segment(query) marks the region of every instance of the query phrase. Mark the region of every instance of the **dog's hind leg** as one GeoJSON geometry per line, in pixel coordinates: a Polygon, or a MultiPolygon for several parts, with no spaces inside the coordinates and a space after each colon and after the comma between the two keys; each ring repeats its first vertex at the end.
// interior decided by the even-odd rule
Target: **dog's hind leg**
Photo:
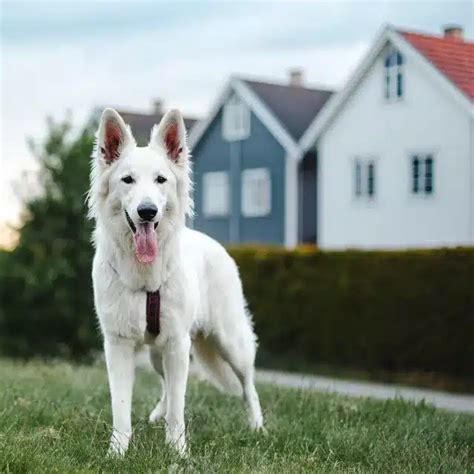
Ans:
{"type": "Polygon", "coordinates": [[[150,347],[150,356],[151,362],[155,370],[158,374],[161,382],[162,391],[160,400],[152,411],[149,416],[149,423],[156,423],[162,418],[166,415],[166,408],[167,404],[166,395],[166,385],[164,379],[164,375],[162,359],[161,354],[157,351],[150,347]]]}
{"type": "Polygon", "coordinates": [[[258,394],[255,387],[254,378],[254,364],[256,349],[255,337],[250,326],[243,332],[237,335],[230,332],[218,337],[218,344],[219,350],[222,356],[231,367],[242,385],[243,391],[243,397],[247,407],[250,427],[254,430],[264,430],[263,423],[263,418],[258,394]]]}

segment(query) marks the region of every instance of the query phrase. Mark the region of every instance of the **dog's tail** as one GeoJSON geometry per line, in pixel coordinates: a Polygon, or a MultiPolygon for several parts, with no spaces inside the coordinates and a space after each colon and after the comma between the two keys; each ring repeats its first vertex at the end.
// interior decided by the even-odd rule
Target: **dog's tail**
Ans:
{"type": "Polygon", "coordinates": [[[198,373],[220,390],[225,393],[237,396],[242,396],[243,392],[242,386],[239,380],[230,366],[222,357],[219,353],[215,344],[210,338],[206,338],[203,334],[198,334],[193,341],[193,361],[198,369],[198,373]]]}

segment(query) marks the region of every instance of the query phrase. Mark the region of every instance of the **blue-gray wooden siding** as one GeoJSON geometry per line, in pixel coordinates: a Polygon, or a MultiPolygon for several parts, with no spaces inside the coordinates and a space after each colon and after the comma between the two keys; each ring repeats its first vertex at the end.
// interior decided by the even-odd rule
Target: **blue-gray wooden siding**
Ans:
{"type": "Polygon", "coordinates": [[[195,206],[194,228],[208,234],[223,243],[263,242],[284,244],[285,174],[285,151],[255,115],[251,113],[251,133],[248,139],[236,142],[227,142],[222,137],[222,108],[192,153],[193,157],[194,196],[195,206]],[[241,173],[244,169],[264,167],[270,169],[271,179],[271,197],[272,201],[271,212],[268,216],[260,217],[244,217],[241,212],[241,173]],[[231,184],[231,197],[230,201],[231,211],[227,217],[205,217],[202,211],[203,191],[203,173],[212,171],[228,171],[231,184]]]}

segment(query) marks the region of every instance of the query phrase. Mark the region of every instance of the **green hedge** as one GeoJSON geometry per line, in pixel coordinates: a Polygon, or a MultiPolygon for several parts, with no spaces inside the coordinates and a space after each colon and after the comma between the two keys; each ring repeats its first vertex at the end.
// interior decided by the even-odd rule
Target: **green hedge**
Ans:
{"type": "Polygon", "coordinates": [[[311,248],[303,248],[292,251],[274,248],[230,248],[239,266],[250,309],[253,314],[262,354],[271,354],[280,359],[287,357],[299,360],[302,365],[310,363],[386,371],[431,371],[458,376],[473,376],[474,369],[474,248],[468,248],[410,251],[365,251],[321,252],[311,248]]]}
{"type": "MultiPolygon", "coordinates": [[[[260,341],[259,363],[276,362],[282,368],[304,369],[324,365],[368,371],[407,372],[433,372],[460,377],[473,377],[474,345],[474,248],[386,252],[321,252],[309,247],[288,251],[280,248],[258,247],[230,248],[239,266],[246,295],[260,341]]],[[[36,254],[33,246],[24,246],[25,251],[0,254],[0,353],[23,357],[38,355],[84,358],[100,346],[93,309],[90,276],[91,247],[84,231],[81,246],[71,239],[70,246],[46,248],[45,255],[36,254]],[[63,262],[70,262],[71,268],[64,267],[63,262]],[[76,253],[79,247],[85,250],[83,254],[76,253]]]]}

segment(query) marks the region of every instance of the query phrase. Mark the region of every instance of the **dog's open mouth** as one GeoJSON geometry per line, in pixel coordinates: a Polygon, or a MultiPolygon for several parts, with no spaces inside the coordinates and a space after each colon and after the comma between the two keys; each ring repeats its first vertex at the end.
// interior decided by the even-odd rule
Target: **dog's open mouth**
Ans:
{"type": "Polygon", "coordinates": [[[150,222],[142,221],[135,225],[135,224],[130,217],[127,211],[125,209],[125,215],[128,223],[133,233],[133,237],[135,248],[135,256],[139,262],[147,264],[151,263],[155,260],[157,253],[157,240],[155,231],[158,224],[158,222],[150,222]]]}

